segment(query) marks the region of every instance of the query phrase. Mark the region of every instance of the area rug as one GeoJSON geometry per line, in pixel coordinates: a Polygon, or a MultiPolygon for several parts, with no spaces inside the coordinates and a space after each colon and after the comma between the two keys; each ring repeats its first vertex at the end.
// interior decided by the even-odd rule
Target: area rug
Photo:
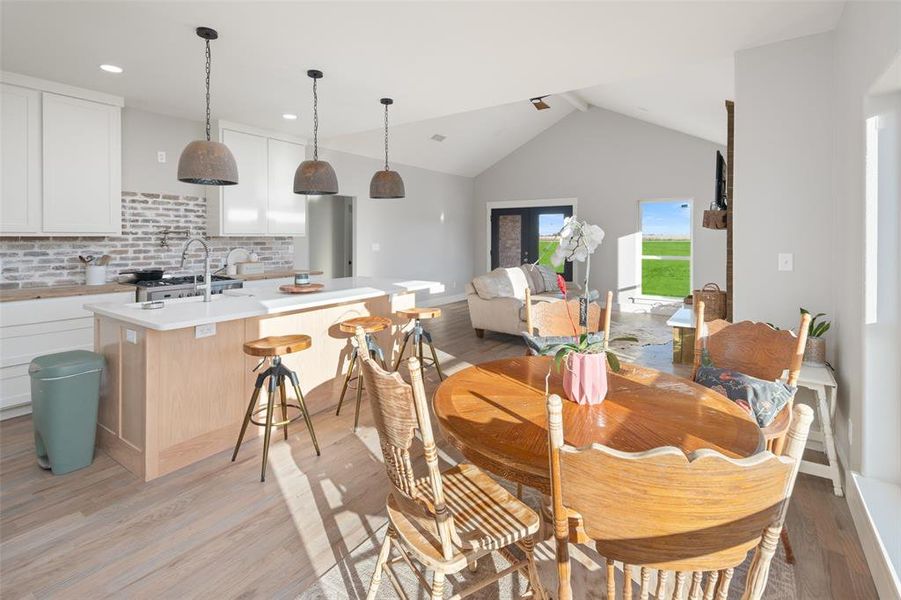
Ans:
{"type": "MultiPolygon", "coordinates": [[[[386,528],[382,526],[374,537],[366,540],[341,561],[324,574],[318,581],[300,596],[305,600],[355,600],[365,598],[386,528]]],[[[577,599],[593,600],[606,598],[606,578],[603,559],[592,549],[585,545],[570,545],[573,597],[577,599]]],[[[789,600],[796,597],[796,582],[793,568],[785,562],[781,543],[771,565],[765,597],[769,600],[789,600]]],[[[528,589],[526,578],[518,574],[503,579],[484,588],[468,598],[476,600],[511,600],[521,597],[528,589]]],[[[491,573],[497,573],[509,564],[501,557],[482,558],[475,573],[465,572],[447,578],[450,589],[461,590],[491,573]]],[[[556,597],[556,569],[553,540],[548,540],[536,546],[535,553],[542,582],[552,597],[556,597]]],[[[405,564],[400,563],[393,568],[409,599],[419,599],[427,597],[417,578],[405,564]]],[[[728,598],[737,599],[741,597],[752,553],[748,559],[736,569],[728,598]]],[[[383,577],[377,599],[396,599],[397,595],[387,577],[383,577]]],[[[537,506],[537,495],[527,493],[526,501],[537,506]]],[[[617,569],[617,589],[622,591],[622,571],[617,569]]],[[[636,599],[638,588],[636,582],[633,587],[636,599]]],[[[446,597],[453,593],[446,589],[446,597]]]]}

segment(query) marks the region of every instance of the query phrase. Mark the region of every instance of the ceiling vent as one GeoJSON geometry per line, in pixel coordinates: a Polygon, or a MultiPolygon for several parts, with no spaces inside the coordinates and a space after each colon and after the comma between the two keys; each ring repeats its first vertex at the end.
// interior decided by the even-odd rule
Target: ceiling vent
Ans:
{"type": "Polygon", "coordinates": [[[443,142],[446,138],[447,137],[441,134],[433,134],[430,139],[436,142],[443,142]]]}

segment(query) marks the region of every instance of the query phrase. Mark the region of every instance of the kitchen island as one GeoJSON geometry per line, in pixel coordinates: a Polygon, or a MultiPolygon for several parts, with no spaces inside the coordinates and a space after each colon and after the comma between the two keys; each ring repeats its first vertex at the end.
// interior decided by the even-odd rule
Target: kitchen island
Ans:
{"type": "MultiPolygon", "coordinates": [[[[234,446],[253,386],[258,359],[243,354],[243,343],[271,335],[307,334],[312,338],[312,348],[284,357],[285,364],[298,373],[308,408],[313,415],[336,406],[342,383],[342,376],[350,351],[349,336],[338,331],[340,321],[359,316],[374,315],[391,317],[396,326],[376,336],[388,359],[396,352],[398,331],[407,322],[394,318],[395,311],[415,305],[415,292],[436,293],[444,290],[436,282],[365,278],[322,279],[323,291],[306,294],[286,294],[278,291],[279,280],[269,285],[227,291],[204,303],[202,297],[168,300],[162,309],[147,310],[139,303],[112,303],[88,304],[84,307],[95,315],[94,348],[107,359],[98,415],[98,445],[126,468],[148,481],[234,446]]],[[[302,421],[291,426],[303,427],[302,421]]]]}

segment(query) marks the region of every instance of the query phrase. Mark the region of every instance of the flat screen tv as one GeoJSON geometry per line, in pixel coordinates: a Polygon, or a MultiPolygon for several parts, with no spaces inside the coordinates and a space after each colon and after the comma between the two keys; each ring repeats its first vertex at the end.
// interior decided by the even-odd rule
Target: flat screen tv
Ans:
{"type": "Polygon", "coordinates": [[[717,150],[716,155],[716,181],[715,198],[713,204],[713,208],[717,210],[727,210],[726,173],[726,163],[721,153],[717,150]]]}

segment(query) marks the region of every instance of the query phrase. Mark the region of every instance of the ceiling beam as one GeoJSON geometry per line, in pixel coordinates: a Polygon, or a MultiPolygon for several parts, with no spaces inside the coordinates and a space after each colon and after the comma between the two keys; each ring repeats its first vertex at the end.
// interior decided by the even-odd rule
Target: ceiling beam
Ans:
{"type": "Polygon", "coordinates": [[[584,112],[588,110],[590,106],[590,104],[575,92],[565,92],[557,95],[571,104],[572,106],[580,111],[584,112]]]}

